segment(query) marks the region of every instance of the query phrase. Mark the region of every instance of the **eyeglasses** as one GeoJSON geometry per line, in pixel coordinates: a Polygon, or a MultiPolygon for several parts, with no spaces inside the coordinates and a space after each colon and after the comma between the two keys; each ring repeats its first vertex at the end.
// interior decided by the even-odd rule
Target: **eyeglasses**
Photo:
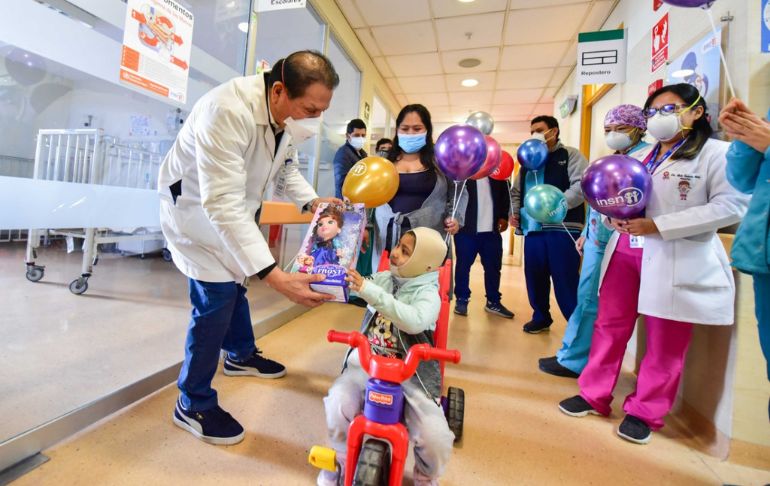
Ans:
{"type": "Polygon", "coordinates": [[[663,115],[670,115],[675,113],[679,113],[689,107],[687,105],[675,104],[667,104],[657,108],[651,107],[643,110],[643,116],[646,118],[652,118],[655,114],[659,113],[663,115]]]}

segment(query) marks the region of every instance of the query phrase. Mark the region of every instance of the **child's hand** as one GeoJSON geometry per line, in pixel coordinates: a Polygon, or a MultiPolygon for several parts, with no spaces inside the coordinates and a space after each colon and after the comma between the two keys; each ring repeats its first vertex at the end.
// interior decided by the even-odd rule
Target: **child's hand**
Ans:
{"type": "Polygon", "coordinates": [[[356,270],[352,268],[348,270],[347,275],[345,279],[348,283],[351,290],[355,292],[359,292],[364,284],[364,279],[356,270]]]}

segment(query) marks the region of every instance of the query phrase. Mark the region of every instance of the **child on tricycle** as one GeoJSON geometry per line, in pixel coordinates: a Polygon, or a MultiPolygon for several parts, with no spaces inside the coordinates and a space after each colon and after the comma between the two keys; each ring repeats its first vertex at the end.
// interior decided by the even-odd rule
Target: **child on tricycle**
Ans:
{"type": "MultiPolygon", "coordinates": [[[[438,358],[459,361],[459,353],[433,349],[433,334],[441,305],[439,291],[438,270],[443,264],[447,251],[445,241],[437,231],[426,228],[416,228],[404,234],[390,255],[390,271],[379,272],[364,280],[355,270],[350,270],[347,278],[350,288],[369,304],[361,330],[367,341],[369,349],[359,353],[364,357],[371,355],[402,360],[409,354],[420,353],[420,357],[412,356],[414,362],[423,359],[413,376],[400,384],[404,396],[403,419],[415,451],[414,485],[434,485],[442,474],[452,451],[454,436],[448,425],[440,401],[442,381],[438,358]]],[[[318,485],[339,485],[340,470],[344,475],[347,459],[355,462],[358,458],[347,458],[347,436],[351,423],[371,400],[388,396],[372,390],[374,385],[397,386],[401,379],[376,380],[367,387],[370,377],[366,370],[376,378],[376,373],[367,363],[362,367],[358,349],[351,348],[346,358],[343,373],[336,379],[324,401],[330,440],[335,451],[339,468],[336,472],[322,470],[318,478],[318,485]]],[[[399,371],[401,378],[411,376],[409,359],[404,365],[395,359],[386,366],[401,366],[399,371]]]]}

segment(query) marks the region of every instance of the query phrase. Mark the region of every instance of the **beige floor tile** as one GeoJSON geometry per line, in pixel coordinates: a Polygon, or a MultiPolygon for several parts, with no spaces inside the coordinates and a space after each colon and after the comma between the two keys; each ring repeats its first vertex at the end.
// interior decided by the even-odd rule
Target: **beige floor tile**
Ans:
{"type": "MultiPolygon", "coordinates": [[[[89,290],[81,296],[72,295],[66,286],[80,273],[82,252],[67,254],[60,244],[38,250],[38,263],[46,266],[44,279],[35,284],[25,279],[24,245],[0,243],[0,368],[0,438],[0,442],[64,414],[180,361],[183,356],[185,332],[190,312],[186,279],[172,264],[155,257],[144,259],[103,254],[89,282],[89,290]]],[[[290,302],[257,283],[249,288],[253,319],[257,320],[291,306],[290,302]]]]}
{"type": "MultiPolygon", "coordinates": [[[[575,380],[552,377],[538,372],[536,358],[554,354],[563,332],[564,319],[557,319],[552,332],[534,336],[523,333],[520,326],[530,317],[520,267],[504,267],[503,302],[518,314],[513,323],[484,313],[481,299],[472,300],[469,318],[451,317],[450,345],[464,352],[461,365],[447,365],[447,382],[466,390],[467,406],[464,441],[455,451],[442,485],[594,484],[685,485],[730,483],[756,486],[770,482],[770,472],[717,461],[687,447],[674,429],[664,429],[645,447],[624,442],[614,434],[621,417],[617,410],[609,420],[597,417],[573,419],[558,412],[557,401],[577,392],[575,380]]],[[[325,343],[324,336],[328,328],[356,329],[363,311],[351,306],[329,304],[304,315],[264,338],[261,344],[276,358],[288,364],[289,374],[283,379],[274,381],[218,376],[215,381],[224,407],[241,420],[247,431],[245,442],[231,447],[215,447],[201,443],[175,427],[170,419],[177,391],[171,386],[48,451],[51,461],[19,480],[18,485],[115,484],[198,484],[313,485],[316,472],[306,461],[307,451],[312,444],[324,443],[325,432],[321,399],[338,372],[344,351],[341,345],[325,343]]],[[[618,385],[616,407],[632,385],[632,376],[625,372],[618,385]]],[[[477,295],[482,295],[480,269],[474,266],[472,278],[477,295]]]]}

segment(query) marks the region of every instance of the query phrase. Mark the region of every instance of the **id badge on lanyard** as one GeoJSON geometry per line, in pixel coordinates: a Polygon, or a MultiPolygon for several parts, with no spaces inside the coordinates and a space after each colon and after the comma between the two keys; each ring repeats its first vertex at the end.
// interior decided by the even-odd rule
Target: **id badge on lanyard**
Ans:
{"type": "Polygon", "coordinates": [[[289,147],[286,153],[285,159],[277,174],[274,187],[274,197],[281,198],[285,197],[286,187],[286,183],[287,173],[295,168],[291,166],[298,166],[299,164],[297,150],[293,147],[289,147]]]}
{"type": "Polygon", "coordinates": [[[629,235],[629,244],[630,248],[635,249],[640,249],[644,247],[644,236],[639,236],[629,235]]]}

